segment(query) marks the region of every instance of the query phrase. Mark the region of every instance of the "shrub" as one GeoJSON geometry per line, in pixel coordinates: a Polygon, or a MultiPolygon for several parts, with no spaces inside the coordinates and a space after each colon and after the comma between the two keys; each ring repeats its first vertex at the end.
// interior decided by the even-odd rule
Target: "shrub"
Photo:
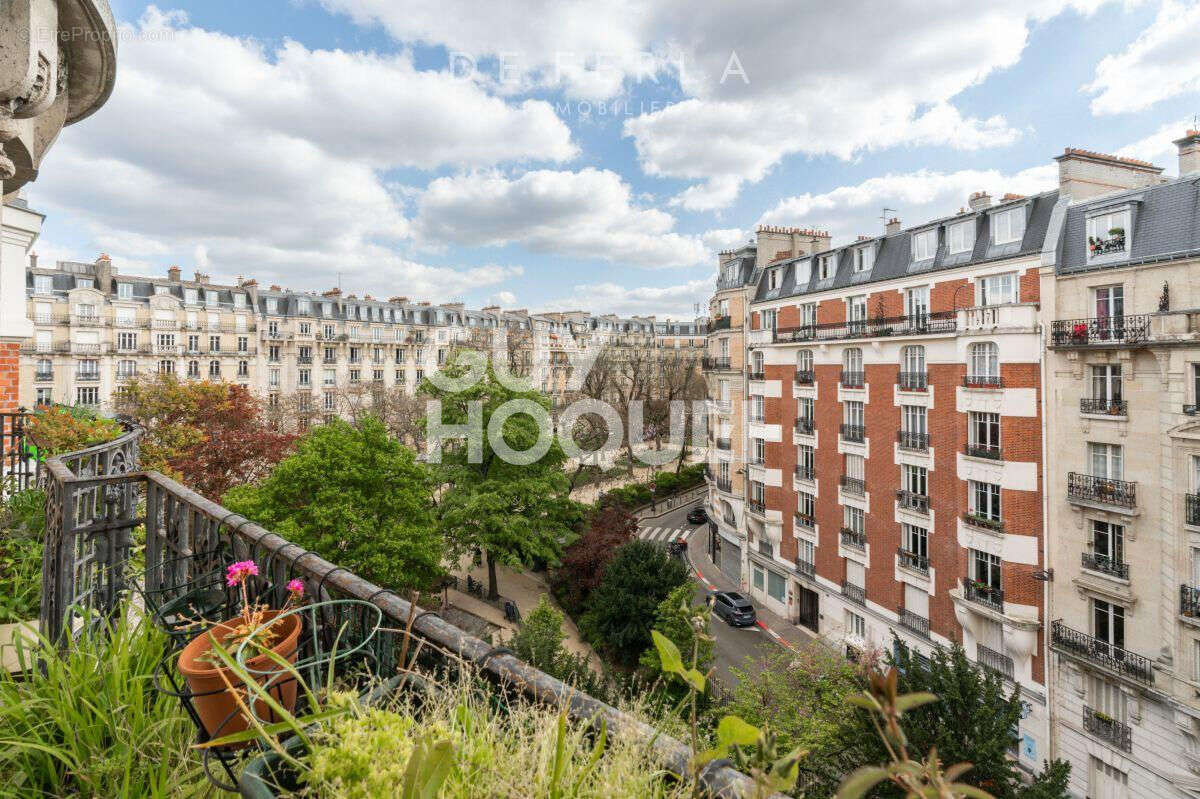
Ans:
{"type": "Polygon", "coordinates": [[[38,409],[30,417],[29,435],[42,456],[59,455],[101,444],[118,438],[124,431],[120,424],[113,420],[99,417],[89,410],[57,405],[38,409]]]}
{"type": "MultiPolygon", "coordinates": [[[[4,503],[3,516],[0,520],[0,586],[5,587],[0,593],[0,624],[24,621],[37,618],[39,613],[42,569],[42,554],[45,520],[45,493],[38,489],[30,489],[12,494],[4,503]]],[[[7,645],[8,641],[0,641],[0,646],[7,645]]]]}
{"type": "MultiPolygon", "coordinates": [[[[694,607],[693,602],[696,591],[695,587],[690,580],[675,588],[658,606],[651,626],[673,643],[682,652],[692,655],[695,644],[696,668],[703,673],[707,672],[713,661],[714,647],[707,608],[694,607]],[[697,634],[697,623],[701,626],[699,638],[697,634]]],[[[661,661],[658,651],[652,646],[642,653],[640,665],[655,676],[662,675],[661,661]]]]}
{"type": "Polygon", "coordinates": [[[620,507],[610,505],[593,511],[589,524],[582,536],[565,550],[561,567],[554,575],[553,589],[560,603],[574,616],[582,613],[588,596],[598,586],[604,570],[618,547],[634,539],[638,528],[637,519],[620,507]]]}

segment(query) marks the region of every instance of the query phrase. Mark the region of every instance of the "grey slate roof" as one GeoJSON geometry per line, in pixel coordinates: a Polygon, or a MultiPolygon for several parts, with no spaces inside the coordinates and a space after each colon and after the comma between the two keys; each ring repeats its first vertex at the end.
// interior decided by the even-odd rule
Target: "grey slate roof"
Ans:
{"type": "Polygon", "coordinates": [[[939,271],[969,264],[978,264],[1015,256],[1040,253],[1046,235],[1051,213],[1058,198],[1058,191],[1052,191],[1030,197],[1002,203],[977,211],[971,211],[917,225],[894,234],[842,246],[814,256],[804,256],[770,264],[762,272],[779,267],[785,270],[778,290],[769,290],[762,274],[758,275],[754,303],[829,290],[869,284],[913,274],[939,271]],[[1022,241],[998,246],[991,245],[990,219],[992,214],[1019,207],[1026,208],[1026,227],[1022,241]],[[945,230],[947,225],[971,219],[975,220],[975,243],[970,252],[948,256],[945,230]],[[913,235],[934,227],[938,228],[938,248],[934,258],[915,263],[911,256],[913,235]],[[876,248],[874,265],[870,270],[860,273],[853,272],[853,250],[868,244],[876,248]],[[832,279],[819,280],[816,259],[830,254],[838,261],[832,279]],[[813,268],[806,273],[803,265],[812,259],[813,268]],[[797,272],[802,280],[797,285],[797,272]]]}

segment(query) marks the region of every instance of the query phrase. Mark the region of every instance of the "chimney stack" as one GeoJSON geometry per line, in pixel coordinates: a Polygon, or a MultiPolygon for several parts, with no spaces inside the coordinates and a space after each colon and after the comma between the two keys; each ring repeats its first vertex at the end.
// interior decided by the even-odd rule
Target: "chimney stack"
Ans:
{"type": "Polygon", "coordinates": [[[38,265],[38,256],[36,252],[31,252],[29,256],[30,262],[30,268],[36,269],[38,265]]]}
{"type": "Polygon", "coordinates": [[[403,304],[407,303],[408,298],[404,296],[394,296],[389,298],[389,302],[395,304],[403,304]]]}
{"type": "Polygon", "coordinates": [[[336,287],[322,293],[322,296],[326,297],[335,298],[341,296],[341,290],[336,287]]]}
{"type": "Polygon", "coordinates": [[[1081,200],[1116,192],[1161,183],[1162,168],[1145,161],[1099,153],[1075,148],[1066,148],[1063,155],[1054,157],[1059,166],[1060,193],[1075,200],[1081,200]]]}
{"type": "Polygon", "coordinates": [[[973,193],[969,196],[968,205],[972,211],[979,211],[990,207],[992,203],[990,195],[985,191],[979,191],[973,193]]]}
{"type": "Polygon", "coordinates": [[[885,227],[885,235],[891,235],[900,232],[901,226],[900,220],[897,217],[893,217],[886,222],[885,227]]]}
{"type": "Polygon", "coordinates": [[[209,279],[209,275],[196,270],[195,275],[195,282],[202,284],[206,284],[209,279]]]}
{"type": "Polygon", "coordinates": [[[179,282],[181,277],[181,269],[177,266],[173,265],[168,268],[168,279],[172,282],[179,282]]]}
{"type": "Polygon", "coordinates": [[[1200,173],[1200,131],[1193,129],[1189,129],[1184,137],[1175,141],[1178,151],[1180,177],[1200,173]]]}

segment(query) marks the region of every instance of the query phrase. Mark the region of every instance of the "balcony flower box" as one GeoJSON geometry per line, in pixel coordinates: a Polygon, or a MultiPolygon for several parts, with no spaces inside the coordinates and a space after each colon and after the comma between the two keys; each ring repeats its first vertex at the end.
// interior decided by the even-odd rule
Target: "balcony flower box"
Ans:
{"type": "Polygon", "coordinates": [[[1087,343],[1088,337],[1088,327],[1086,323],[1077,323],[1072,327],[1071,338],[1072,342],[1078,344],[1083,344],[1087,343]]]}

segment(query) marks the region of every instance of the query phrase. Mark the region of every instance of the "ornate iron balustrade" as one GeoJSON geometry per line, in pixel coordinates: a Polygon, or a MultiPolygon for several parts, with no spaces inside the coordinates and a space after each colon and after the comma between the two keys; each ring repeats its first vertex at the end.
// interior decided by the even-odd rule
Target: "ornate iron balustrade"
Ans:
{"type": "Polygon", "coordinates": [[[1125,252],[1126,246],[1126,239],[1124,233],[1122,232],[1105,237],[1088,236],[1088,253],[1091,258],[1103,255],[1125,252]]]}
{"type": "Polygon", "coordinates": [[[902,607],[898,607],[897,611],[899,624],[913,632],[927,638],[929,637],[929,622],[928,618],[921,616],[914,612],[902,607]]]}
{"type": "Polygon", "coordinates": [[[41,382],[44,381],[51,381],[54,377],[54,373],[52,370],[46,371],[40,370],[35,372],[34,377],[35,381],[41,382]]]}
{"type": "Polygon", "coordinates": [[[841,370],[839,377],[839,382],[845,388],[863,388],[865,385],[865,371],[853,371],[841,370]]]}
{"type": "Polygon", "coordinates": [[[1200,525],[1200,494],[1185,494],[1185,523],[1193,525],[1200,525]]]}
{"type": "Polygon", "coordinates": [[[1132,752],[1131,727],[1103,713],[1085,705],[1083,709],[1083,724],[1085,731],[1094,736],[1110,743],[1126,752],[1132,752]]]}
{"type": "Polygon", "coordinates": [[[929,443],[929,435],[926,433],[922,433],[900,430],[897,435],[898,443],[901,449],[916,451],[927,451],[929,443]]]}
{"type": "Polygon", "coordinates": [[[963,380],[963,386],[967,388],[982,388],[989,389],[1002,388],[1004,384],[1002,378],[998,375],[967,374],[963,380]]]}
{"type": "Polygon", "coordinates": [[[711,370],[727,371],[731,369],[731,358],[727,356],[704,356],[702,359],[702,369],[711,370]]]}
{"type": "Polygon", "coordinates": [[[1014,663],[1011,657],[977,642],[976,647],[976,662],[1000,674],[1010,681],[1014,681],[1014,663]]]}
{"type": "Polygon", "coordinates": [[[82,371],[77,370],[75,373],[74,378],[76,382],[98,382],[100,379],[100,374],[98,370],[82,371]]]}
{"type": "Polygon", "coordinates": [[[971,525],[996,532],[1004,532],[1004,524],[1002,520],[979,515],[971,512],[965,512],[961,517],[964,522],[971,525]]]}
{"type": "Polygon", "coordinates": [[[1129,568],[1128,564],[1117,561],[1107,556],[1084,551],[1081,555],[1081,564],[1083,568],[1113,576],[1122,579],[1129,579],[1129,568]]]}
{"type": "Polygon", "coordinates": [[[917,372],[910,372],[902,371],[898,373],[898,385],[902,390],[917,391],[922,391],[926,389],[928,385],[928,377],[927,372],[923,371],[917,372]]]}
{"type": "Polygon", "coordinates": [[[1092,318],[1056,320],[1051,323],[1050,347],[1066,347],[1089,346],[1111,347],[1140,345],[1149,341],[1150,325],[1150,314],[1141,314],[1092,318]]]}
{"type": "Polygon", "coordinates": [[[719,491],[726,493],[732,493],[732,484],[731,480],[718,478],[714,481],[719,491]]]}
{"type": "Polygon", "coordinates": [[[1002,589],[974,579],[969,577],[964,577],[964,597],[968,600],[988,607],[1003,613],[1004,605],[1004,593],[1002,589]]]}
{"type": "Polygon", "coordinates": [[[794,375],[794,382],[801,385],[812,385],[815,381],[815,371],[810,369],[806,370],[796,369],[794,375]]]}
{"type": "Polygon", "coordinates": [[[813,516],[796,512],[794,515],[794,520],[797,525],[811,530],[815,525],[815,519],[813,516]]]}
{"type": "Polygon", "coordinates": [[[1061,620],[1055,620],[1051,627],[1051,647],[1060,652],[1086,660],[1146,685],[1153,685],[1153,671],[1150,659],[1066,626],[1061,620]]]}
{"type": "Polygon", "coordinates": [[[756,514],[760,516],[765,516],[766,510],[765,503],[752,500],[747,503],[748,510],[752,513],[756,514]]]}
{"type": "MultiPolygon", "coordinates": [[[[651,746],[668,771],[680,776],[691,774],[692,750],[676,739],[659,733],[655,728],[548,675],[508,653],[453,626],[434,611],[422,611],[403,598],[280,537],[158,473],[135,471],[137,430],[111,443],[47,461],[47,541],[45,573],[62,579],[47,578],[43,585],[43,632],[66,645],[76,622],[105,619],[120,610],[125,593],[124,560],[129,554],[129,531],[144,523],[146,533],[144,591],[155,594],[164,603],[183,595],[199,581],[218,575],[231,560],[254,560],[276,593],[292,578],[301,579],[324,600],[355,599],[379,607],[389,628],[408,629],[433,657],[477,664],[480,674],[493,684],[524,695],[530,700],[562,709],[571,719],[588,723],[604,722],[610,735],[651,746]]],[[[712,796],[742,796],[754,793],[754,782],[728,765],[704,770],[698,779],[712,796]]]]}
{"type": "Polygon", "coordinates": [[[839,480],[839,484],[843,490],[847,493],[853,494],[861,496],[865,495],[865,482],[863,479],[851,477],[846,475],[842,475],[839,480]]]}
{"type": "Polygon", "coordinates": [[[815,324],[808,324],[775,329],[772,339],[774,343],[792,343],[804,341],[829,341],[841,339],[942,334],[956,332],[956,314],[952,310],[929,313],[815,324]]]}
{"type": "Polygon", "coordinates": [[[861,551],[865,551],[867,540],[865,534],[843,527],[840,531],[840,540],[843,545],[861,551]]]}
{"type": "Polygon", "coordinates": [[[1117,398],[1080,398],[1080,413],[1110,415],[1122,416],[1127,415],[1127,401],[1117,398]]]}
{"type": "Polygon", "coordinates": [[[900,489],[896,491],[896,496],[900,506],[903,508],[923,513],[929,513],[929,499],[928,495],[920,494],[904,489],[900,489]]]}
{"type": "Polygon", "coordinates": [[[812,435],[814,431],[814,421],[812,418],[804,417],[798,417],[794,423],[794,431],[797,433],[807,435],[812,435]]]}
{"type": "Polygon", "coordinates": [[[794,474],[796,478],[807,480],[813,480],[815,477],[815,469],[812,465],[798,464],[794,468],[794,474]]]}
{"type": "Polygon", "coordinates": [[[865,426],[861,425],[843,424],[840,427],[841,437],[846,441],[858,443],[863,443],[865,438],[865,426]]]}
{"type": "Polygon", "coordinates": [[[748,369],[746,373],[748,380],[753,381],[760,381],[765,380],[765,371],[755,371],[748,369]]]}
{"type": "Polygon", "coordinates": [[[899,564],[903,567],[928,574],[929,570],[929,560],[927,556],[921,555],[907,550],[903,547],[899,547],[897,551],[899,559],[899,564]]]}
{"type": "Polygon", "coordinates": [[[800,574],[811,578],[815,576],[815,563],[797,557],[795,561],[795,570],[800,574]]]}
{"type": "Polygon", "coordinates": [[[978,443],[969,443],[965,445],[964,453],[970,457],[983,458],[993,460],[1001,460],[1001,451],[999,445],[978,443]]]}
{"type": "Polygon", "coordinates": [[[1093,476],[1069,471],[1068,476],[1067,496],[1069,500],[1087,501],[1132,508],[1136,506],[1136,483],[1122,480],[1093,476]]]}
{"type": "Polygon", "coordinates": [[[1186,584],[1181,585],[1180,606],[1180,614],[1192,618],[1200,618],[1200,588],[1193,587],[1186,584]]]}
{"type": "Polygon", "coordinates": [[[841,587],[843,596],[857,604],[865,606],[866,602],[865,591],[864,587],[855,585],[847,581],[843,581],[841,587]]]}
{"type": "Polygon", "coordinates": [[[719,316],[714,318],[708,329],[710,333],[731,329],[731,316],[725,315],[727,316],[719,316]]]}
{"type": "Polygon", "coordinates": [[[719,450],[727,451],[731,449],[731,439],[727,437],[719,437],[715,439],[716,448],[719,450]]]}

